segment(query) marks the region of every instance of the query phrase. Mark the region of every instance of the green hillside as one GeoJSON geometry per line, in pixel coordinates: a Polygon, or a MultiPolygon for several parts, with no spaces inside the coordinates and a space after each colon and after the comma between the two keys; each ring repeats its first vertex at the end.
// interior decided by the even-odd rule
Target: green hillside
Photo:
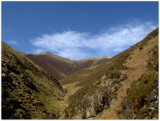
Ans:
{"type": "Polygon", "coordinates": [[[157,119],[158,117],[158,71],[158,28],[152,32],[145,37],[142,41],[131,47],[125,51],[112,58],[109,62],[96,66],[90,68],[82,69],[70,75],[64,79],[59,82],[68,90],[69,98],[65,98],[67,101],[67,106],[65,111],[65,115],[61,118],[86,119],[132,119],[157,119]],[[75,92],[71,94],[71,93],[75,88],[75,92]]]}
{"type": "Polygon", "coordinates": [[[59,116],[59,106],[58,101],[64,96],[64,92],[62,88],[59,84],[57,80],[56,80],[38,66],[21,54],[13,49],[3,42],[2,43],[2,119],[49,119],[58,118],[59,116]]]}

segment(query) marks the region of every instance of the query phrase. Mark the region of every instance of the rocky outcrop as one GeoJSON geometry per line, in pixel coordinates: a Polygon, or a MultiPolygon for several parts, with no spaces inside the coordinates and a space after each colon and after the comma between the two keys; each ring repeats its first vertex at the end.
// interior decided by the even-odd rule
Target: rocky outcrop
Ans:
{"type": "MultiPolygon", "coordinates": [[[[118,107],[116,111],[120,119],[157,119],[158,117],[158,79],[155,79],[153,82],[153,87],[151,88],[152,87],[148,84],[146,87],[143,85],[141,86],[144,86],[138,89],[134,88],[135,89],[134,90],[132,89],[132,92],[142,92],[140,93],[137,93],[136,98],[131,98],[132,95],[133,97],[135,93],[132,93],[128,91],[127,91],[129,96],[124,98],[124,102],[121,103],[121,106],[118,107]],[[140,89],[144,88],[148,89],[150,89],[150,92],[148,90],[147,96],[146,93],[143,92],[145,91],[140,89]],[[140,94],[143,93],[143,95],[140,94]],[[148,87],[150,86],[150,88],[148,87]]],[[[139,79],[139,81],[146,83],[146,81],[151,81],[149,80],[151,77],[149,78],[143,78],[139,79]]],[[[129,88],[133,88],[134,87],[131,87],[129,88]]],[[[142,78],[143,76],[144,76],[143,74],[142,78]]]]}
{"type": "Polygon", "coordinates": [[[107,109],[113,105],[116,100],[116,95],[115,93],[117,89],[121,86],[115,79],[108,78],[106,77],[108,76],[104,75],[102,76],[100,81],[101,81],[99,88],[99,90],[95,90],[97,91],[91,96],[86,96],[86,94],[83,98],[82,102],[78,107],[78,115],[80,114],[84,115],[82,117],[86,119],[94,119],[98,113],[102,112],[105,109],[107,109]]]}
{"type": "Polygon", "coordinates": [[[104,74],[101,79],[101,84],[99,85],[103,87],[107,86],[111,86],[115,81],[115,79],[107,78],[106,74],[105,76],[104,74]]]}
{"type": "Polygon", "coordinates": [[[101,82],[100,86],[103,87],[107,87],[109,91],[110,90],[112,92],[114,92],[119,88],[121,87],[120,83],[116,81],[116,79],[109,78],[105,75],[104,74],[101,78],[101,82]]]}
{"type": "MultiPolygon", "coordinates": [[[[158,81],[157,81],[157,84],[156,85],[157,85],[157,87],[153,90],[153,92],[152,92],[152,97],[150,101],[150,104],[148,110],[149,111],[149,114],[151,116],[152,119],[157,119],[154,117],[154,113],[156,110],[158,110],[158,81]]],[[[158,80],[158,79],[157,79],[158,80]]]]}

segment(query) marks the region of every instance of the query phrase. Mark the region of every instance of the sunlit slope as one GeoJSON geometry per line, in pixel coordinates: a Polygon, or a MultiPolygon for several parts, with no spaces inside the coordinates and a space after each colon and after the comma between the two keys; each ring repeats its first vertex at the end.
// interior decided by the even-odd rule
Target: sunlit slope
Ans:
{"type": "Polygon", "coordinates": [[[14,50],[6,44],[2,42],[2,118],[5,119],[41,119],[58,118],[59,106],[58,101],[63,97],[64,93],[63,89],[62,88],[56,80],[47,73],[44,70],[24,56],[18,52],[14,50]]]}
{"type": "Polygon", "coordinates": [[[158,118],[158,100],[157,96],[158,96],[157,90],[158,82],[158,28],[152,32],[145,37],[142,41],[136,44],[125,51],[112,58],[109,62],[88,68],[82,69],[70,75],[64,79],[59,82],[69,91],[71,87],[72,88],[78,90],[71,95],[68,100],[68,106],[65,111],[65,115],[64,118],[82,118],[93,119],[97,118],[104,119],[145,119],[145,118],[149,119],[158,118]]]}

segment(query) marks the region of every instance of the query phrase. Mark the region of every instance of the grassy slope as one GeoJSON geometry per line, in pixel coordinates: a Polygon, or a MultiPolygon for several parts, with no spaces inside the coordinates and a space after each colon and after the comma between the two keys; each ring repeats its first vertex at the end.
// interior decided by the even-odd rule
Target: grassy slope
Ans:
{"type": "Polygon", "coordinates": [[[66,71],[71,70],[71,67],[69,63],[67,63],[71,60],[64,58],[63,58],[59,56],[51,54],[52,53],[44,52],[46,53],[36,54],[32,54],[24,55],[28,58],[37,64],[41,67],[46,71],[51,74],[51,75],[57,79],[60,79],[65,77],[67,72],[68,73],[70,73],[66,71]]]}
{"type": "Polygon", "coordinates": [[[36,54],[30,54],[24,55],[28,58],[37,64],[54,77],[59,80],[66,77],[67,76],[74,72],[83,68],[86,68],[94,65],[98,65],[98,64],[106,62],[106,61],[110,59],[108,57],[96,58],[91,58],[80,60],[70,60],[66,58],[60,57],[61,56],[50,54],[52,53],[44,52],[46,53],[36,54]]]}
{"type": "MultiPolygon", "coordinates": [[[[146,76],[151,77],[152,73],[155,73],[153,79],[150,80],[154,82],[157,76],[154,68],[149,69],[149,65],[148,67],[149,62],[148,61],[155,60],[153,61],[157,63],[153,66],[158,66],[158,58],[154,57],[153,54],[149,56],[149,53],[157,53],[157,50],[153,50],[158,44],[158,37],[156,37],[158,34],[158,29],[156,29],[147,36],[144,39],[144,40],[131,47],[127,50],[116,56],[109,61],[109,62],[96,66],[90,68],[82,69],[70,75],[66,78],[60,81],[61,84],[65,87],[69,88],[71,87],[65,85],[70,85],[73,83],[77,82],[78,83],[71,88],[77,88],[77,86],[79,90],[75,93],[69,97],[69,106],[66,113],[70,115],[69,117],[71,118],[75,118],[74,115],[75,117],[77,111],[76,106],[77,108],[85,94],[89,96],[92,95],[96,92],[95,91],[99,90],[100,79],[104,74],[108,76],[107,77],[116,79],[117,81],[121,82],[122,86],[117,92],[118,97],[117,99],[118,101],[123,101],[121,100],[122,96],[126,94],[127,88],[130,88],[130,84],[135,80],[137,79],[141,80],[141,75],[145,73],[145,72],[151,74],[151,75],[146,74],[146,76]],[[156,52],[151,52],[154,51],[156,52]]],[[[99,117],[100,118],[108,118],[113,115],[112,119],[119,118],[116,114],[116,109],[117,107],[112,108],[114,109],[109,109],[110,111],[106,113],[102,113],[99,117]],[[105,115],[107,114],[110,113],[110,115],[106,116],[105,115]]],[[[133,92],[133,90],[136,90],[143,89],[142,83],[137,83],[138,86],[132,89],[132,86],[129,92],[133,92]]],[[[153,84],[150,88],[149,92],[151,93],[155,87],[153,84]]],[[[116,106],[120,106],[120,102],[116,104],[116,106]]],[[[147,93],[143,93],[144,96],[147,93]]],[[[125,116],[121,118],[126,118],[125,116]]],[[[146,101],[149,102],[149,99],[146,101]]],[[[120,111],[117,113],[121,113],[120,111]]],[[[124,104],[128,102],[123,103],[124,104]]]]}
{"type": "Polygon", "coordinates": [[[59,100],[63,97],[64,93],[62,88],[57,81],[50,76],[38,66],[18,52],[9,47],[8,45],[2,42],[2,118],[5,119],[21,119],[25,118],[30,119],[58,118],[59,107],[58,100],[59,100]]]}
{"type": "MultiPolygon", "coordinates": [[[[153,39],[151,39],[147,42],[144,40],[136,45],[137,47],[130,55],[126,61],[126,63],[124,65],[128,67],[128,69],[122,72],[123,74],[126,74],[128,78],[120,83],[122,84],[122,87],[117,91],[117,101],[115,102],[114,106],[108,109],[108,110],[105,110],[96,117],[100,119],[117,119],[117,118],[121,118],[124,119],[124,118],[129,118],[130,120],[131,116],[132,116],[132,113],[130,112],[130,114],[127,114],[128,112],[127,113],[124,113],[125,111],[124,110],[129,103],[129,101],[133,101],[134,103],[133,98],[131,99],[129,96],[125,97],[126,95],[133,95],[134,94],[135,95],[135,93],[138,90],[139,92],[137,95],[137,97],[136,96],[134,98],[135,99],[140,102],[140,100],[145,96],[148,96],[151,95],[151,93],[155,87],[156,88],[156,85],[153,86],[149,89],[150,85],[149,83],[148,84],[143,84],[143,82],[144,80],[141,78],[148,77],[148,79],[151,79],[147,81],[150,81],[150,83],[156,82],[157,79],[153,79],[159,77],[157,76],[157,71],[156,72],[154,68],[151,69],[148,68],[148,65],[151,59],[155,61],[154,63],[158,67],[157,65],[158,64],[158,57],[157,54],[158,54],[157,46],[158,46],[158,36],[154,37],[153,39]],[[151,53],[154,51],[156,56],[151,56],[152,55],[151,53]],[[146,91],[145,89],[148,88],[148,90],[149,92],[146,91]],[[125,99],[128,99],[128,102],[127,101],[124,101],[125,99]],[[141,47],[143,47],[143,49],[141,50],[141,47]],[[135,87],[135,84],[137,85],[137,87],[135,87]],[[118,109],[123,109],[123,111],[118,109]],[[137,80],[139,80],[138,82],[137,80]],[[130,85],[132,86],[130,87],[130,85]],[[131,92],[133,92],[132,94],[131,92]],[[154,75],[154,76],[151,76],[154,75]],[[141,82],[140,81],[141,80],[141,82]],[[117,114],[118,113],[118,115],[117,114]]],[[[141,108],[144,107],[144,105],[142,105],[140,106],[139,109],[137,109],[137,114],[136,113],[137,117],[136,117],[137,119],[143,119],[143,118],[147,118],[146,114],[141,113],[141,115],[137,115],[139,113],[140,114],[141,108]]],[[[149,106],[150,98],[144,101],[145,102],[148,103],[149,106]]],[[[129,110],[133,112],[136,112],[132,108],[129,110]]],[[[146,111],[148,107],[145,105],[146,106],[146,111]]],[[[135,105],[132,103],[130,105],[135,105]]],[[[153,117],[150,117],[150,118],[153,118],[153,117]]],[[[148,113],[147,115],[149,115],[148,113]]],[[[157,118],[157,116],[155,116],[157,118]]]]}
{"type": "Polygon", "coordinates": [[[129,60],[127,64],[130,66],[130,70],[128,72],[132,71],[132,75],[131,73],[130,76],[133,75],[131,83],[130,88],[127,88],[126,93],[122,100],[118,110],[117,111],[118,117],[121,118],[125,119],[124,118],[128,119],[132,118],[134,112],[135,116],[136,114],[136,119],[149,119],[153,118],[157,119],[158,117],[158,110],[157,106],[159,105],[154,105],[155,107],[151,110],[149,109],[153,96],[153,92],[154,90],[158,90],[157,85],[158,87],[158,36],[154,38],[149,40],[143,47],[143,48],[140,53],[141,54],[137,54],[137,49],[131,56],[131,58],[135,58],[134,60],[137,61],[137,63],[133,62],[134,61],[131,59],[129,60]],[[130,108],[130,109],[126,114],[125,110],[126,108],[130,108]],[[138,59],[140,58],[141,60],[138,59]],[[131,65],[132,63],[132,67],[131,65]]]}

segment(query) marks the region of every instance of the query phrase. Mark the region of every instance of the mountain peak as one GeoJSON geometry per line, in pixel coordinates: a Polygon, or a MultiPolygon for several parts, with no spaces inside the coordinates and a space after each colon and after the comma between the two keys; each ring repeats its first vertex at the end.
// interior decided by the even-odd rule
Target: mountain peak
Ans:
{"type": "Polygon", "coordinates": [[[42,55],[49,55],[53,53],[48,52],[43,52],[39,54],[42,55]]]}

